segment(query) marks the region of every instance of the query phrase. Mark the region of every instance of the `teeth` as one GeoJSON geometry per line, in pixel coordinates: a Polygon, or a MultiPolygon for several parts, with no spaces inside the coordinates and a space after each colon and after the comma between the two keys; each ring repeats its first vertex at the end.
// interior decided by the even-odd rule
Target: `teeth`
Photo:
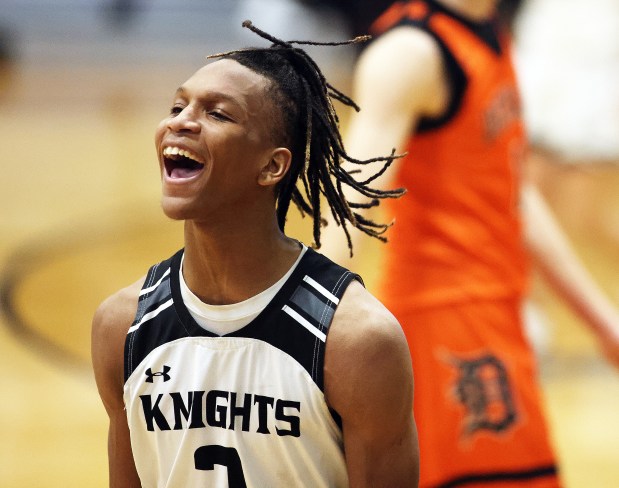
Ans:
{"type": "Polygon", "coordinates": [[[192,159],[197,161],[197,157],[191,153],[185,150],[181,149],[179,149],[178,153],[179,155],[187,158],[192,159]]]}
{"type": "Polygon", "coordinates": [[[192,153],[186,150],[181,148],[168,146],[163,149],[163,156],[173,156],[177,155],[191,159],[201,164],[203,164],[199,157],[192,153]]]}

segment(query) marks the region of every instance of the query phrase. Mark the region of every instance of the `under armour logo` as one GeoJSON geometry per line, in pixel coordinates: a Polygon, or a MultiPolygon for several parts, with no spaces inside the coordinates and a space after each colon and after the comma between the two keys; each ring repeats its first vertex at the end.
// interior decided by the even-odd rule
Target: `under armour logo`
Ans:
{"type": "Polygon", "coordinates": [[[159,376],[163,377],[163,381],[165,382],[171,379],[170,375],[168,373],[171,369],[172,368],[164,364],[163,369],[163,371],[153,373],[151,369],[152,368],[148,368],[145,373],[147,377],[146,382],[153,383],[154,379],[155,376],[159,376]]]}

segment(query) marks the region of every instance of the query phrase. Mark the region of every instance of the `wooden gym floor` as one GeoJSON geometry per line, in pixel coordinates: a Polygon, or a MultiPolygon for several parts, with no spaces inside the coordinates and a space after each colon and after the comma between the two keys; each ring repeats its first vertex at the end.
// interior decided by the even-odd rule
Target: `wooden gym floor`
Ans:
{"type": "MultiPolygon", "coordinates": [[[[97,67],[16,65],[3,71],[0,96],[0,284],[2,314],[0,320],[0,486],[9,488],[103,487],[107,484],[106,416],[98,398],[89,365],[90,318],[98,303],[113,291],[137,279],[153,263],[181,246],[181,227],[164,219],[159,209],[159,187],[152,137],[155,125],[168,109],[169,96],[200,62],[167,70],[154,65],[126,68],[122,73],[97,67]]],[[[537,280],[533,290],[539,307],[546,315],[546,326],[538,330],[542,383],[550,421],[567,488],[619,488],[619,374],[600,359],[592,341],[576,321],[537,280]]],[[[552,203],[571,231],[579,251],[606,291],[618,302],[619,288],[617,241],[598,233],[584,232],[572,213],[562,212],[562,192],[548,193],[552,203]]],[[[592,207],[619,211],[619,169],[610,167],[599,180],[602,188],[592,207]]],[[[377,247],[362,263],[370,287],[375,283],[377,247]]],[[[296,236],[304,238],[303,223],[295,219],[291,227],[296,236]]],[[[559,184],[562,170],[550,169],[544,174],[559,184]]]]}

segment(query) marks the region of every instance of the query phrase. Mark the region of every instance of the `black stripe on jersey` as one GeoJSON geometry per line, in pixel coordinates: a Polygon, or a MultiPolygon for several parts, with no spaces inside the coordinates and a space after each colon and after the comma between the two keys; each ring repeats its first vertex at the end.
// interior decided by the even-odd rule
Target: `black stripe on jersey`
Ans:
{"type": "Polygon", "coordinates": [[[520,471],[510,471],[491,473],[479,473],[462,476],[438,485],[438,488],[452,488],[470,486],[468,485],[494,484],[498,482],[522,481],[524,486],[527,481],[543,478],[557,477],[558,473],[555,465],[548,465],[520,471]]]}

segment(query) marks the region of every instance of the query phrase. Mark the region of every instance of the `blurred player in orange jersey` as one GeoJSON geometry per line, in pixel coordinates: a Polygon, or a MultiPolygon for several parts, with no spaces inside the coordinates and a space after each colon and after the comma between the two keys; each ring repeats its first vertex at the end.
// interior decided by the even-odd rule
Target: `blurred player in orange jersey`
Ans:
{"type": "MultiPolygon", "coordinates": [[[[421,486],[554,487],[561,485],[537,386],[535,358],[523,331],[521,308],[527,289],[529,253],[563,297],[592,327],[614,363],[619,365],[619,314],[602,294],[572,252],[536,190],[528,185],[521,188],[519,170],[527,146],[507,37],[498,29],[496,0],[396,1],[372,26],[378,38],[361,54],[354,77],[355,96],[363,110],[352,117],[345,142],[350,154],[359,158],[395,147],[409,153],[386,172],[380,183],[386,187],[407,187],[408,193],[390,207],[396,221],[386,246],[386,267],[382,272],[381,297],[404,327],[413,359],[416,386],[415,407],[421,450],[421,486]]],[[[344,254],[328,248],[325,252],[338,259],[344,254]]]]}

